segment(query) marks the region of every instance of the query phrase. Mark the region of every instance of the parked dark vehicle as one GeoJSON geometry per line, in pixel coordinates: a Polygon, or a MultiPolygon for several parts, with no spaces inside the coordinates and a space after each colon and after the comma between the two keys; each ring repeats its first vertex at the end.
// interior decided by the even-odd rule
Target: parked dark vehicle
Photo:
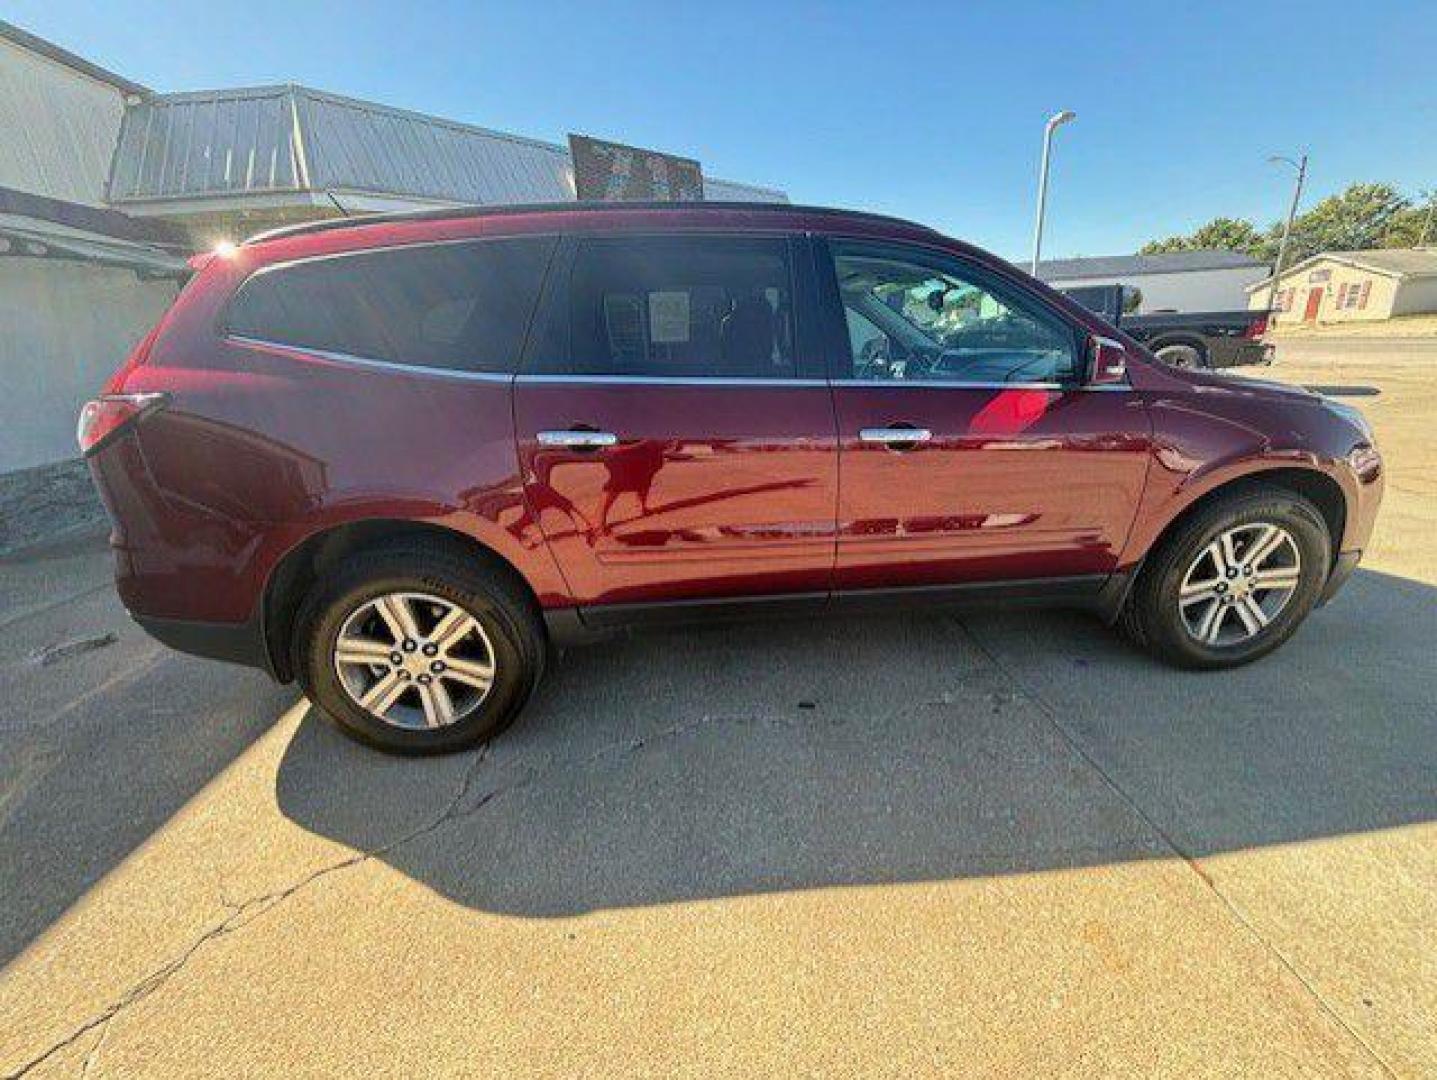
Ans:
{"type": "Polygon", "coordinates": [[[1158,359],[1171,366],[1190,369],[1213,368],[1270,364],[1274,347],[1261,341],[1268,328],[1269,312],[1248,310],[1185,313],[1159,312],[1143,315],[1128,314],[1124,287],[1120,285],[1074,287],[1061,291],[1147,347],[1158,359]]]}
{"type": "Polygon", "coordinates": [[[393,751],[444,751],[490,737],[518,714],[555,646],[631,623],[777,611],[851,613],[885,606],[996,600],[1072,604],[1094,612],[1170,663],[1224,669],[1272,651],[1353,572],[1371,532],[1384,481],[1369,427],[1355,410],[1299,389],[1166,368],[1089,312],[997,258],[913,223],[865,214],[783,206],[710,204],[517,208],[385,216],[280,230],[205,260],[170,312],[83,412],[78,435],[112,519],[119,596],[145,629],[176,648],[256,666],[291,681],[353,735],[393,751]]]}

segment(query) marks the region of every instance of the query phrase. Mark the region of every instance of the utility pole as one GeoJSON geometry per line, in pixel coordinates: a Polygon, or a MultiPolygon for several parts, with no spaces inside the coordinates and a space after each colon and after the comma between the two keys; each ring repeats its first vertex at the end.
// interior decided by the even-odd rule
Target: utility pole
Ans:
{"type": "Polygon", "coordinates": [[[1032,276],[1037,277],[1040,256],[1044,223],[1052,137],[1056,128],[1071,121],[1076,118],[1076,113],[1069,110],[1064,110],[1052,116],[1045,125],[1038,189],[1035,230],[1030,270],[1032,276]]]}
{"type": "Polygon", "coordinates": [[[1437,209],[1437,188],[1429,193],[1429,206],[1417,246],[1421,247],[1426,245],[1434,219],[1434,209],[1437,209]]]}
{"type": "Polygon", "coordinates": [[[1296,181],[1284,228],[1276,261],[1272,272],[1271,285],[1269,291],[1269,309],[1275,311],[1277,304],[1277,296],[1280,274],[1283,267],[1289,243],[1292,226],[1300,199],[1309,157],[1304,153],[1298,162],[1283,156],[1270,156],[1268,162],[1285,164],[1296,170],[1296,181]]]}

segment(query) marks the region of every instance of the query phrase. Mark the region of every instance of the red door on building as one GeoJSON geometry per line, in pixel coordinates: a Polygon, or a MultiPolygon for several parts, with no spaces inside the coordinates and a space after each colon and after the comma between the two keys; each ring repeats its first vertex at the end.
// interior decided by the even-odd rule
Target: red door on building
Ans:
{"type": "Polygon", "coordinates": [[[1310,289],[1308,294],[1303,318],[1305,322],[1312,322],[1316,321],[1324,291],[1324,287],[1319,286],[1310,289]]]}

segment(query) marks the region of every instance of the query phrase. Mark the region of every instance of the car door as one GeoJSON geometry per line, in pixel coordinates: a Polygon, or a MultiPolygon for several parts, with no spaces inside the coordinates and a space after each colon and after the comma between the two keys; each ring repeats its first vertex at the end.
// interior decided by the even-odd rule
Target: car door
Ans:
{"type": "Polygon", "coordinates": [[[515,419],[526,496],[585,620],[600,623],[627,605],[791,595],[823,604],[831,587],[837,491],[837,427],[812,318],[812,266],[801,259],[802,245],[783,236],[710,234],[579,236],[565,243],[529,362],[515,384],[515,419]]]}
{"type": "Polygon", "coordinates": [[[1151,429],[1145,406],[1125,385],[1087,388],[1080,385],[1086,337],[1081,327],[1017,278],[970,258],[929,246],[831,238],[817,243],[820,287],[835,367],[834,391],[839,430],[841,478],[835,588],[845,590],[1062,579],[1077,588],[1096,588],[1113,569],[1137,509],[1149,460],[1151,429]]]}

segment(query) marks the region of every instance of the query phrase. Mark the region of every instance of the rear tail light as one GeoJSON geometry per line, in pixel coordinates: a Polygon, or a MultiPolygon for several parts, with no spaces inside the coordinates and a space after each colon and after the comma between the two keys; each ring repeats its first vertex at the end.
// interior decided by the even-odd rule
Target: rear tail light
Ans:
{"type": "Polygon", "coordinates": [[[1244,337],[1250,340],[1258,340],[1267,332],[1268,326],[1268,316],[1264,314],[1253,319],[1248,325],[1244,333],[1244,337]]]}
{"type": "Polygon", "coordinates": [[[86,403],[81,410],[77,426],[77,440],[82,454],[89,455],[133,425],[141,418],[163,407],[169,398],[164,393],[134,393],[130,394],[108,394],[86,403]]]}

